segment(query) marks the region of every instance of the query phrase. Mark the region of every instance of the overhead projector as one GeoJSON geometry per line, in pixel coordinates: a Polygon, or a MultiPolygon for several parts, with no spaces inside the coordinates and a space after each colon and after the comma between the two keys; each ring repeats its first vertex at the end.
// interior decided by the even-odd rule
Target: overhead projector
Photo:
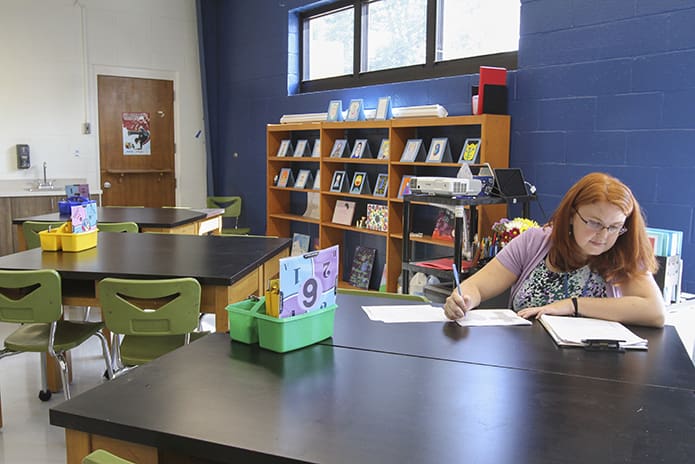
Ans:
{"type": "Polygon", "coordinates": [[[453,195],[476,196],[482,191],[482,182],[478,179],[442,177],[412,177],[410,180],[410,188],[413,193],[440,195],[453,195]]]}

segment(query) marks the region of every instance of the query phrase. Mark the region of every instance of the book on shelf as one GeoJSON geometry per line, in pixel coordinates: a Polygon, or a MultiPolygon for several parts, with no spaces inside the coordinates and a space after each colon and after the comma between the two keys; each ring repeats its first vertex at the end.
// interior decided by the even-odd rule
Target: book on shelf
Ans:
{"type": "Polygon", "coordinates": [[[309,156],[310,154],[308,143],[308,140],[304,139],[300,139],[302,140],[297,140],[295,148],[293,155],[293,157],[300,157],[309,156]]]}
{"type": "Polygon", "coordinates": [[[348,187],[347,174],[345,170],[334,171],[333,177],[331,183],[330,192],[344,192],[348,191],[348,187]]]}
{"type": "Polygon", "coordinates": [[[389,152],[390,143],[389,139],[384,138],[386,139],[382,139],[379,150],[377,155],[377,159],[384,160],[388,159],[390,150],[389,152]]]}
{"type": "Polygon", "coordinates": [[[388,175],[384,173],[380,173],[377,178],[374,189],[373,194],[374,196],[385,197],[387,193],[388,187],[388,175]]]}
{"type": "Polygon", "coordinates": [[[335,206],[333,214],[332,221],[334,223],[345,225],[351,225],[355,213],[356,203],[352,201],[342,200],[337,200],[335,206]]]}
{"type": "Polygon", "coordinates": [[[320,139],[316,139],[314,142],[313,148],[311,153],[311,157],[316,158],[320,158],[320,139]]]}
{"type": "Polygon", "coordinates": [[[349,283],[354,286],[363,289],[368,289],[375,259],[376,253],[376,249],[361,246],[357,246],[355,251],[349,276],[349,283]]]}
{"type": "Polygon", "coordinates": [[[399,162],[415,162],[424,158],[425,154],[423,146],[423,139],[409,139],[406,143],[402,154],[399,162]]]}
{"type": "Polygon", "coordinates": [[[315,190],[320,190],[320,169],[317,169],[316,174],[315,173],[312,189],[315,190]]]}
{"type": "Polygon", "coordinates": [[[452,162],[451,153],[450,146],[449,148],[448,138],[433,138],[431,142],[429,150],[425,161],[431,163],[452,162]]]}
{"type": "Polygon", "coordinates": [[[330,100],[328,108],[326,115],[326,121],[342,121],[343,119],[342,100],[330,100]]]}
{"type": "Polygon", "coordinates": [[[369,145],[367,139],[356,139],[352,151],[349,157],[355,159],[366,158],[371,158],[371,153],[369,145]]]}
{"type": "Polygon", "coordinates": [[[294,184],[294,177],[291,168],[282,168],[280,171],[277,183],[277,187],[287,187],[294,184]]]}
{"type": "Polygon", "coordinates": [[[680,256],[682,252],[683,231],[651,227],[646,228],[648,238],[654,250],[655,255],[664,257],[677,255],[680,256]]]}
{"type": "Polygon", "coordinates": [[[350,151],[349,145],[347,139],[336,139],[330,153],[330,158],[340,158],[346,156],[350,151]]]}
{"type": "Polygon", "coordinates": [[[288,154],[293,152],[292,144],[291,140],[286,139],[281,141],[280,145],[276,154],[277,157],[286,157],[288,154]]]}
{"type": "Polygon", "coordinates": [[[347,114],[345,118],[346,121],[361,121],[365,120],[365,116],[364,112],[363,101],[362,99],[352,99],[349,105],[347,114]]]}
{"type": "Polygon", "coordinates": [[[409,175],[405,176],[403,176],[399,189],[398,195],[398,199],[402,199],[404,195],[408,195],[411,194],[410,183],[410,179],[413,177],[409,175]]]}
{"type": "Polygon", "coordinates": [[[465,140],[458,162],[458,163],[477,164],[479,155],[481,139],[479,138],[469,138],[465,140]]]}
{"type": "Polygon", "coordinates": [[[367,203],[367,213],[365,226],[367,229],[386,232],[388,229],[388,206],[386,205],[367,203]]]}
{"type": "Polygon", "coordinates": [[[300,169],[298,172],[297,178],[294,184],[294,188],[298,188],[303,189],[307,188],[309,186],[313,186],[313,175],[309,169],[300,169]]]}
{"type": "Polygon", "coordinates": [[[316,192],[307,192],[307,205],[305,211],[302,216],[309,218],[318,220],[320,217],[320,212],[319,208],[320,200],[320,194],[316,192]]]}
{"type": "Polygon", "coordinates": [[[371,190],[367,174],[366,172],[354,172],[353,178],[349,193],[354,194],[363,194],[367,195],[371,193],[371,190]]]}

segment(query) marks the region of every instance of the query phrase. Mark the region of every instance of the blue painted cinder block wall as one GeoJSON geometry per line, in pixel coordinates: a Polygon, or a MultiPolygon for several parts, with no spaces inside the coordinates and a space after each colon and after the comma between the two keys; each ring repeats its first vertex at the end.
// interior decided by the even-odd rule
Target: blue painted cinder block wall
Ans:
{"type": "MultiPolygon", "coordinates": [[[[523,168],[526,178],[538,188],[539,202],[532,209],[533,218],[543,222],[549,216],[568,187],[585,173],[598,170],[613,174],[628,183],[643,206],[650,226],[684,230],[684,290],[695,292],[695,240],[693,236],[695,195],[695,28],[695,0],[522,0],[518,70],[509,73],[512,125],[511,165],[523,168]]],[[[453,115],[470,114],[470,87],[477,84],[478,75],[472,75],[301,95],[289,95],[288,64],[297,61],[294,41],[288,42],[288,34],[296,35],[291,12],[310,3],[305,1],[258,0],[253,2],[199,0],[210,125],[209,143],[213,158],[211,188],[215,194],[242,194],[246,205],[243,221],[257,233],[265,232],[265,124],[278,122],[283,114],[325,111],[330,99],[364,98],[366,107],[374,107],[379,96],[391,95],[396,107],[440,103],[453,115]]]]}

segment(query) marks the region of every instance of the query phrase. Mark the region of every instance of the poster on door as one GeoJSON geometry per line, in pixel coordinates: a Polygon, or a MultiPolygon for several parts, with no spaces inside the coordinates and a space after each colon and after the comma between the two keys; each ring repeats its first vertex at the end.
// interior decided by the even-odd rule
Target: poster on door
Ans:
{"type": "Polygon", "coordinates": [[[151,155],[150,113],[145,112],[124,112],[122,115],[122,128],[123,150],[123,155],[151,155]]]}

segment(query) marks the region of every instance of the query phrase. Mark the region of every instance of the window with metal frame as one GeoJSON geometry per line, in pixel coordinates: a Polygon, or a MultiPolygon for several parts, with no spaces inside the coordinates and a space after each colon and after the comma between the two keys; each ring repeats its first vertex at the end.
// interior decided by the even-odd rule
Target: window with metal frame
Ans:
{"type": "Polygon", "coordinates": [[[520,2],[515,0],[342,0],[300,13],[300,92],[308,92],[475,73],[481,65],[516,69],[519,32],[520,2]]]}

